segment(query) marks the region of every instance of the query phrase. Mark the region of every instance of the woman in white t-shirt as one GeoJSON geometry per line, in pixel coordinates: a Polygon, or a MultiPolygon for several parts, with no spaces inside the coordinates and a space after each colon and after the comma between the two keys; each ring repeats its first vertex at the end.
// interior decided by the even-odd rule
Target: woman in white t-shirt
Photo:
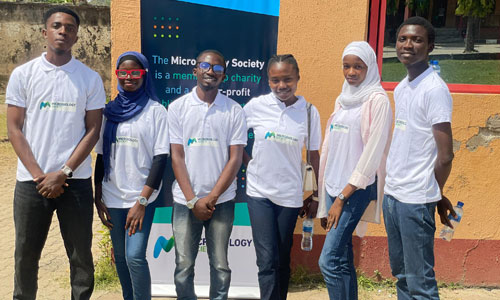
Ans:
{"type": "MultiPolygon", "coordinates": [[[[244,107],[248,128],[253,128],[255,139],[252,151],[252,158],[244,154],[244,164],[247,164],[247,186],[248,206],[259,271],[258,275],[261,299],[286,299],[290,274],[290,253],[292,245],[293,233],[300,210],[304,206],[303,214],[314,217],[317,209],[317,196],[313,202],[312,197],[303,202],[302,177],[301,171],[302,149],[307,144],[308,134],[307,103],[303,97],[295,95],[299,78],[299,70],[295,57],[289,55],[275,55],[269,60],[267,70],[272,93],[251,99],[244,107]]],[[[319,165],[319,150],[321,139],[320,119],[317,109],[310,105],[310,138],[308,150],[316,173],[319,165]]]]}
{"type": "Polygon", "coordinates": [[[387,94],[381,86],[376,56],[369,44],[364,42],[351,42],[345,49],[342,58],[345,81],[342,90],[336,101],[334,111],[328,121],[321,153],[319,180],[319,208],[317,217],[322,219],[322,226],[328,231],[319,261],[319,265],[327,285],[330,298],[338,300],[357,299],[357,281],[352,249],[352,233],[358,225],[358,235],[363,235],[367,225],[363,223],[357,224],[362,220],[380,223],[380,206],[383,196],[383,187],[385,175],[385,161],[389,147],[392,118],[391,106],[387,94]]]}
{"type": "Polygon", "coordinates": [[[135,52],[125,52],[118,59],[116,72],[119,95],[105,106],[101,138],[96,147],[97,157],[95,172],[95,203],[100,219],[110,230],[116,266],[125,300],[142,299],[151,299],[151,281],[148,263],[146,259],[146,249],[156,204],[160,201],[155,201],[158,195],[169,149],[167,111],[157,100],[152,83],[152,76],[148,70],[148,62],[142,54],[135,52]]]}

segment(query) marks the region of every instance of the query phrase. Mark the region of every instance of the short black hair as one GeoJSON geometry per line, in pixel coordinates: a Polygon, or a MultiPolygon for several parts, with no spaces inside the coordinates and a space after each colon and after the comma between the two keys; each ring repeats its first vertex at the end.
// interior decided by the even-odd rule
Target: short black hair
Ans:
{"type": "Polygon", "coordinates": [[[226,61],[224,56],[220,51],[212,49],[206,49],[199,53],[196,58],[196,62],[198,63],[201,56],[205,55],[203,54],[211,53],[215,54],[220,57],[223,61],[223,66],[225,71],[226,69],[226,61]]]}
{"type": "Polygon", "coordinates": [[[426,30],[428,38],[428,43],[430,44],[434,44],[436,35],[435,30],[432,24],[426,19],[422,17],[418,16],[414,16],[409,18],[402,23],[398,28],[396,33],[396,37],[398,37],[400,31],[403,26],[408,25],[418,25],[422,26],[426,30]]]}
{"type": "Polygon", "coordinates": [[[267,71],[268,73],[272,65],[276,64],[277,63],[284,62],[290,64],[296,72],[299,77],[300,77],[298,64],[295,58],[292,54],[285,54],[279,55],[275,54],[269,59],[267,67],[267,71]]]}
{"type": "Polygon", "coordinates": [[[77,13],[69,8],[65,6],[54,6],[45,12],[43,18],[43,23],[46,27],[48,19],[54,14],[57,13],[65,13],[70,15],[73,16],[78,27],[80,24],[80,19],[77,13]]]}

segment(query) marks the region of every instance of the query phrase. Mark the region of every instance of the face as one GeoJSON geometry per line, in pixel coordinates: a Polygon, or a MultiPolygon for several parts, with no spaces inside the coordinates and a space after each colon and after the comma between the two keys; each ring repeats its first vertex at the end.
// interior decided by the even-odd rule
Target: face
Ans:
{"type": "Polygon", "coordinates": [[[222,58],[217,54],[208,52],[199,57],[198,62],[197,66],[193,69],[193,73],[197,78],[197,85],[204,90],[209,90],[218,89],[218,88],[225,76],[225,73],[217,74],[213,71],[213,67],[211,67],[207,70],[201,69],[198,65],[201,62],[206,62],[212,65],[219,65],[224,66],[224,62],[222,58]]]}
{"type": "Polygon", "coordinates": [[[358,86],[365,80],[367,74],[368,68],[366,64],[356,55],[346,55],[343,59],[343,73],[345,78],[349,85],[358,86]]]}
{"type": "Polygon", "coordinates": [[[427,31],[422,25],[405,25],[400,29],[396,43],[396,50],[398,59],[407,67],[417,64],[423,63],[427,64],[428,58],[428,54],[434,49],[434,44],[429,44],[427,31]]]}
{"type": "MultiPolygon", "coordinates": [[[[118,79],[118,81],[120,85],[125,91],[129,92],[133,92],[139,89],[142,85],[144,80],[144,76],[138,79],[132,79],[129,74],[125,79],[118,79]]],[[[125,60],[119,65],[118,69],[123,70],[143,69],[143,67],[136,62],[132,60],[125,60]]]]}
{"type": "Polygon", "coordinates": [[[62,53],[70,52],[72,47],[77,41],[78,26],[74,17],[65,13],[59,12],[51,15],[45,24],[46,28],[42,30],[42,34],[47,41],[48,47],[48,51],[51,51],[57,54],[64,54],[62,53]]]}
{"type": "Polygon", "coordinates": [[[298,82],[300,78],[297,72],[291,64],[284,62],[280,62],[272,64],[268,71],[269,85],[274,95],[279,99],[284,102],[296,99],[295,94],[297,87],[298,82]]]}

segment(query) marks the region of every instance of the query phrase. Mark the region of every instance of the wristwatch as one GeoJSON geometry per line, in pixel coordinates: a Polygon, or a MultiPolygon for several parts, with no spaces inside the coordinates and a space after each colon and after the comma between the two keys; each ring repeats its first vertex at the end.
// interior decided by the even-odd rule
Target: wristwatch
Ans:
{"type": "Polygon", "coordinates": [[[343,193],[341,193],[336,197],[343,202],[346,200],[346,199],[343,193]]]}
{"type": "Polygon", "coordinates": [[[73,174],[73,170],[69,167],[70,166],[64,165],[61,170],[68,178],[72,178],[73,174]]]}
{"type": "Polygon", "coordinates": [[[136,200],[140,203],[139,204],[144,206],[145,207],[148,205],[148,201],[146,197],[142,196],[138,196],[140,197],[136,200]]]}
{"type": "Polygon", "coordinates": [[[196,195],[195,197],[186,203],[187,208],[191,210],[192,209],[193,209],[196,203],[199,199],[196,195]]]}

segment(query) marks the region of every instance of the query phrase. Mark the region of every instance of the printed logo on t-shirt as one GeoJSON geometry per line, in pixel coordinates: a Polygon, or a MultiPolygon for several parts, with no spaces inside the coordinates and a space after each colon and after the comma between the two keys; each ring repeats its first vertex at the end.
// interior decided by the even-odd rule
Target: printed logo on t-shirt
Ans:
{"type": "Polygon", "coordinates": [[[118,136],[116,139],[116,144],[122,146],[126,146],[136,148],[140,147],[139,146],[139,141],[138,139],[134,137],[122,136],[118,136]]]}
{"type": "Polygon", "coordinates": [[[269,132],[266,132],[265,139],[266,140],[274,141],[279,143],[291,145],[294,145],[298,143],[298,139],[295,137],[288,135],[275,132],[271,131],[267,131],[269,132]]]}
{"type": "Polygon", "coordinates": [[[55,111],[59,111],[76,112],[76,107],[77,107],[76,103],[66,102],[61,102],[49,101],[43,102],[43,100],[40,104],[40,110],[55,111]]]}
{"type": "Polygon", "coordinates": [[[407,121],[405,120],[400,119],[396,119],[395,124],[395,128],[401,130],[405,131],[406,129],[407,121]]]}
{"type": "Polygon", "coordinates": [[[345,125],[338,123],[332,123],[330,127],[330,131],[335,131],[344,133],[348,133],[349,131],[349,127],[345,125]]]}
{"type": "Polygon", "coordinates": [[[214,147],[218,147],[219,143],[217,138],[205,138],[201,137],[195,138],[197,137],[193,138],[189,138],[187,144],[188,147],[199,147],[203,146],[214,147]]]}

